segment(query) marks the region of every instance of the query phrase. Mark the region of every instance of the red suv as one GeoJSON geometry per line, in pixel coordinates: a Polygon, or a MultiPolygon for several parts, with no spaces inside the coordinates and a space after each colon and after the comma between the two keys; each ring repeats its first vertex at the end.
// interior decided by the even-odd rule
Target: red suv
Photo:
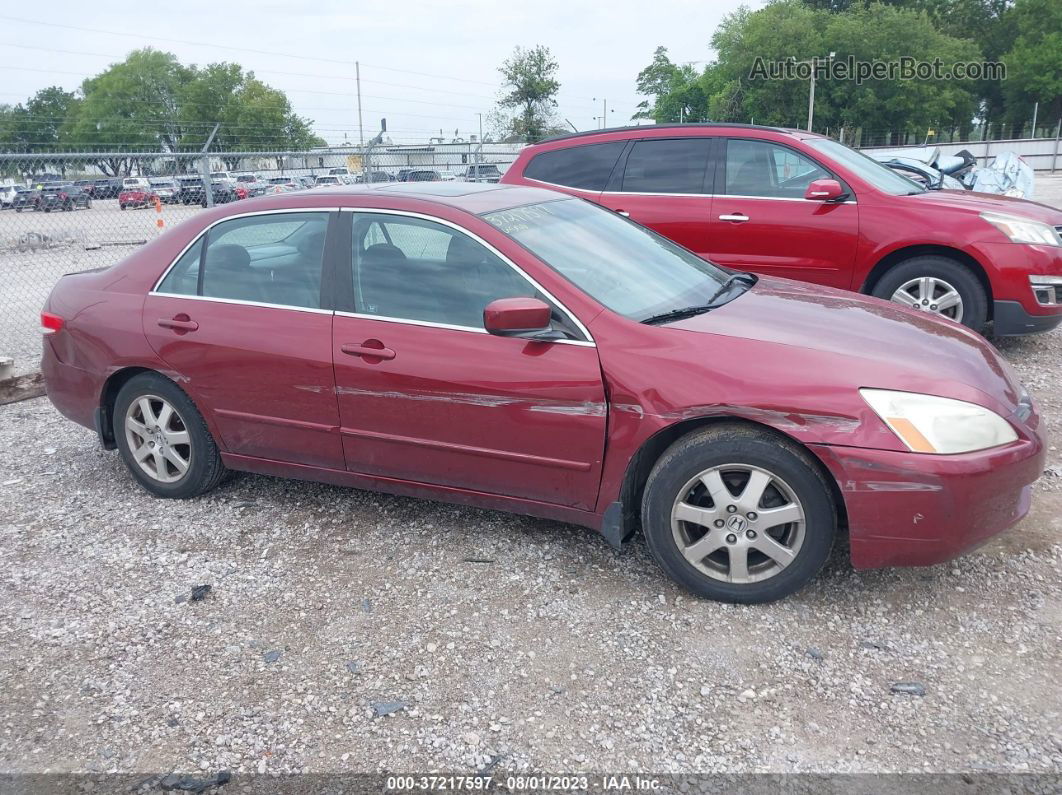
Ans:
{"type": "Polygon", "coordinates": [[[563,136],[526,148],[502,178],[503,183],[549,186],[600,204],[657,231],[711,261],[724,266],[862,292],[950,318],[981,332],[990,320],[998,336],[1047,331],[1062,323],[1062,211],[1025,200],[948,190],[927,190],[866,156],[827,137],[797,130],[737,124],[696,124],[629,127],[563,136]]]}

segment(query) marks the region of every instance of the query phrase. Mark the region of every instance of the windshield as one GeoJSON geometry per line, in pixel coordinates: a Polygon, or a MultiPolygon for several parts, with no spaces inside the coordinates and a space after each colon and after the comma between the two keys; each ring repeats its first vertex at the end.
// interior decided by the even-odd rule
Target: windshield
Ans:
{"type": "Polygon", "coordinates": [[[639,321],[671,311],[706,304],[730,274],[655,233],[602,208],[580,199],[565,199],[488,213],[484,218],[610,310],[639,321]]]}
{"type": "Polygon", "coordinates": [[[811,147],[830,157],[881,191],[894,195],[910,195],[926,192],[922,186],[892,170],[864,154],[833,140],[816,138],[805,140],[811,147]]]}

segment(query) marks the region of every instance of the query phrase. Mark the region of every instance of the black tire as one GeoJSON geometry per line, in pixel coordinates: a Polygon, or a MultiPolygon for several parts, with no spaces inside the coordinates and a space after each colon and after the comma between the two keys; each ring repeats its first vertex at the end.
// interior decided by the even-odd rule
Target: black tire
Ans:
{"type": "Polygon", "coordinates": [[[199,412],[189,397],[172,381],[156,373],[143,373],[132,378],[122,387],[115,401],[112,417],[115,439],[122,458],[133,477],[149,492],[159,497],[178,499],[192,498],[210,491],[222,482],[227,472],[223,464],[216,444],[199,412]],[[146,396],[155,396],[166,401],[172,406],[188,434],[190,450],[187,456],[188,466],[183,475],[173,482],[161,482],[145,472],[134,458],[125,428],[125,418],[131,404],[146,396]]]}
{"type": "Polygon", "coordinates": [[[126,210],[126,205],[121,203],[120,202],[119,206],[122,211],[126,210]]]}
{"type": "Polygon", "coordinates": [[[16,213],[20,213],[23,211],[23,207],[21,206],[19,206],[15,208],[16,213]]]}
{"type": "Polygon", "coordinates": [[[87,199],[84,204],[84,208],[87,209],[91,209],[92,204],[92,200],[91,199],[87,199]]]}
{"type": "MultiPolygon", "coordinates": [[[[738,424],[710,426],[681,437],[662,454],[648,477],[642,505],[642,530],[653,557],[668,576],[696,595],[726,602],[752,604],[774,601],[796,592],[814,578],[828,558],[837,532],[837,511],[827,483],[810,456],[794,443],[772,432],[738,424]],[[765,573],[777,568],[777,572],[758,582],[733,583],[718,579],[696,567],[684,556],[672,526],[672,512],[678,498],[689,499],[682,493],[700,474],[714,467],[723,467],[727,478],[732,476],[725,468],[731,465],[753,467],[770,473],[792,492],[791,498],[803,511],[802,540],[790,562],[782,568],[757,550],[747,551],[750,571],[757,566],[765,573]]],[[[762,523],[763,517],[754,514],[728,513],[717,506],[723,517],[751,516],[753,520],[733,536],[728,526],[710,529],[700,537],[706,538],[714,531],[729,544],[753,546],[758,542],[747,541],[743,536],[756,537],[755,526],[766,537],[768,529],[782,537],[801,531],[796,523],[775,528],[762,523]]],[[[728,567],[733,553],[724,545],[710,555],[724,554],[728,567]]],[[[783,494],[773,491],[778,480],[772,480],[762,499],[783,494]]],[[[718,565],[708,557],[699,563],[707,568],[718,565]]],[[[700,528],[680,521],[682,528],[700,528]]]]}
{"type": "Polygon", "coordinates": [[[923,277],[931,277],[947,283],[953,287],[962,299],[962,316],[959,322],[979,333],[983,333],[987,322],[988,308],[986,292],[978,277],[965,265],[957,261],[943,256],[919,256],[903,261],[889,269],[881,278],[871,292],[874,296],[888,300],[907,282],[923,277]]]}

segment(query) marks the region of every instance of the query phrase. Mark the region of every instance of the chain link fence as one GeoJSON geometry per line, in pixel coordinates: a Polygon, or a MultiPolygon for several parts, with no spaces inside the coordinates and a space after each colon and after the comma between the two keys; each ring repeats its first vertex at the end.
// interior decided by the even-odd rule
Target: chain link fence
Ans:
{"type": "Polygon", "coordinates": [[[212,204],[246,200],[264,194],[301,190],[319,185],[370,182],[456,180],[496,182],[519,153],[520,145],[458,142],[433,142],[422,145],[377,145],[303,152],[128,153],[122,152],[28,154],[0,154],[0,359],[13,358],[15,375],[38,369],[41,349],[38,315],[53,285],[64,274],[113,265],[141,245],[212,204]]]}

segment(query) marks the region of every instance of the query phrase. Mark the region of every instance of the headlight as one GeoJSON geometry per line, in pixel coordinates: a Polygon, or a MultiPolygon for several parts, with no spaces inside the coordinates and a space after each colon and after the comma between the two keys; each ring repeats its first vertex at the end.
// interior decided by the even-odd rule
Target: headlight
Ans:
{"type": "Polygon", "coordinates": [[[922,394],[876,389],[860,389],[861,395],[877,414],[911,451],[924,453],[951,454],[982,450],[1015,441],[1018,437],[1011,425],[999,415],[979,405],[957,400],[922,394]]]}
{"type": "Polygon", "coordinates": [[[1053,227],[1047,224],[1023,218],[990,212],[980,213],[981,218],[990,223],[998,229],[1014,243],[1022,243],[1055,246],[1062,246],[1062,241],[1053,227]]]}

